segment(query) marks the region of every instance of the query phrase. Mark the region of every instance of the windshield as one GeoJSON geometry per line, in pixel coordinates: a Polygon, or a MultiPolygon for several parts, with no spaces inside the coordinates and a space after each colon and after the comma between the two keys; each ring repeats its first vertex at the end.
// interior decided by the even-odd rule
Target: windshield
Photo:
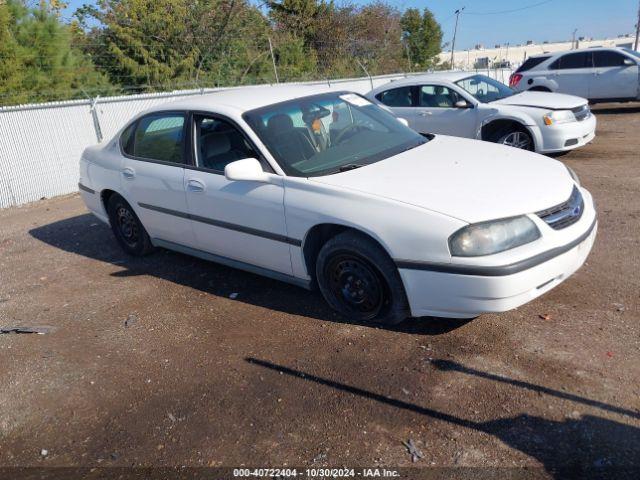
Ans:
{"type": "Polygon", "coordinates": [[[487,103],[514,95],[516,92],[500,82],[484,75],[474,75],[455,82],[455,83],[466,91],[482,103],[487,103]]]}
{"type": "Polygon", "coordinates": [[[243,116],[288,175],[303,177],[320,176],[344,171],[380,161],[427,142],[427,139],[405,126],[389,113],[354,93],[336,92],[300,98],[247,112],[243,116]]]}
{"type": "Polygon", "coordinates": [[[629,48],[623,48],[624,51],[638,58],[640,58],[640,52],[633,50],[629,48]]]}

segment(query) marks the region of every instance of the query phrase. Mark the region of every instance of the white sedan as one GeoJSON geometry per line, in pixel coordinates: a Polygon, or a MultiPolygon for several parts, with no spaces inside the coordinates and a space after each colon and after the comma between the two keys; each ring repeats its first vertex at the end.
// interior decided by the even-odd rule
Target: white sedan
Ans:
{"type": "Polygon", "coordinates": [[[563,163],[536,154],[488,143],[436,135],[423,136],[406,127],[392,115],[353,92],[320,92],[309,87],[265,87],[224,91],[155,107],[132,120],[108,143],[87,148],[80,159],[80,191],[87,206],[99,219],[109,223],[120,246],[131,255],[143,255],[160,246],[309,288],[317,285],[330,306],[355,321],[394,324],[409,316],[474,317],[484,312],[506,311],[530,301],[561,283],[584,263],[596,236],[596,214],[591,195],[563,163]]]}
{"type": "Polygon", "coordinates": [[[484,140],[542,153],[562,153],[585,145],[595,138],[596,118],[591,112],[586,99],[574,96],[544,92],[529,92],[517,93],[502,83],[483,75],[466,72],[442,72],[410,77],[389,83],[373,90],[366,95],[370,100],[386,106],[398,117],[406,119],[411,127],[421,133],[436,133],[484,140]]]}

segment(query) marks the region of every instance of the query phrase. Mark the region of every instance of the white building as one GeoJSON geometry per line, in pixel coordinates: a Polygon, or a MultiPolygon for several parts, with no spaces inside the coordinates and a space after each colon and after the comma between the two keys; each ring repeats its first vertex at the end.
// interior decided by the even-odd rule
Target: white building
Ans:
{"type": "MultiPolygon", "coordinates": [[[[497,45],[493,48],[486,48],[480,45],[468,50],[455,50],[454,55],[454,68],[460,68],[464,70],[503,67],[517,67],[529,56],[572,49],[572,42],[568,41],[548,43],[549,42],[537,43],[528,41],[524,44],[516,45],[497,45]]],[[[634,37],[631,33],[610,39],[586,39],[581,37],[576,40],[574,48],[605,47],[633,47],[634,37]]],[[[451,51],[439,54],[439,62],[449,62],[451,58],[451,51]]]]}

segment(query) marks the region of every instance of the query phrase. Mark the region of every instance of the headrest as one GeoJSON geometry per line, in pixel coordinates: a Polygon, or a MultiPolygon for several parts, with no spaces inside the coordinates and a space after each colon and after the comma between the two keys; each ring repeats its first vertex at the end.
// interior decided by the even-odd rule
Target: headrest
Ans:
{"type": "Polygon", "coordinates": [[[280,133],[288,131],[293,129],[294,127],[291,117],[285,114],[277,114],[269,118],[267,125],[268,130],[274,133],[280,133]]]}
{"type": "Polygon", "coordinates": [[[229,141],[228,135],[221,133],[211,133],[204,138],[203,143],[202,154],[205,159],[225,153],[229,151],[231,146],[229,141]]]}

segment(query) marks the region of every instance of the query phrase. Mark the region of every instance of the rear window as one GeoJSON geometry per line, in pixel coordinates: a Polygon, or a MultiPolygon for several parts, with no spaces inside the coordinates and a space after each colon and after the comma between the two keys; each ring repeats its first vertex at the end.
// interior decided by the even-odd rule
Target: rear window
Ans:
{"type": "Polygon", "coordinates": [[[551,57],[547,56],[543,56],[541,57],[532,57],[527,59],[516,71],[516,73],[527,71],[533,68],[543,62],[549,58],[551,57]]]}

